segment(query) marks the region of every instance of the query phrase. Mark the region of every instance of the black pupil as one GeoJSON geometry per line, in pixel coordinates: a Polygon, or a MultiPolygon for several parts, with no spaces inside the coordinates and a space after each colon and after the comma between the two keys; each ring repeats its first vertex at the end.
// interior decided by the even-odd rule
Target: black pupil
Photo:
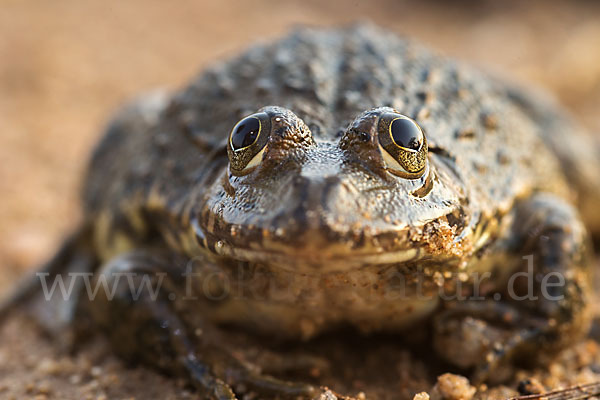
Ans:
{"type": "Polygon", "coordinates": [[[402,119],[397,119],[392,122],[390,131],[394,141],[397,145],[408,149],[417,150],[421,147],[422,135],[419,128],[411,120],[400,118],[402,119]]]}
{"type": "Polygon", "coordinates": [[[239,122],[234,129],[232,135],[231,142],[235,150],[247,147],[254,143],[258,135],[260,128],[260,123],[258,119],[254,117],[248,117],[239,122]]]}

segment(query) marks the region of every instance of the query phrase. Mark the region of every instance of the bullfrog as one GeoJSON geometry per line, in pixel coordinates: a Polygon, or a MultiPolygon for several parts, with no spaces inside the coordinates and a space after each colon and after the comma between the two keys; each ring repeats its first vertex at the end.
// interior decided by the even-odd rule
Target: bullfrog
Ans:
{"type": "MultiPolygon", "coordinates": [[[[410,332],[423,323],[437,354],[451,364],[472,371],[474,381],[487,382],[503,364],[554,352],[585,334],[590,321],[590,237],[600,229],[600,217],[595,208],[600,198],[598,144],[549,96],[443,56],[412,41],[366,23],[334,29],[299,28],[281,40],[255,46],[235,58],[213,65],[187,86],[173,93],[153,92],[130,103],[115,116],[92,156],[83,191],[84,221],[31,284],[25,285],[4,310],[64,277],[72,291],[60,302],[59,320],[89,320],[125,359],[144,362],[168,373],[184,375],[206,398],[232,400],[250,392],[262,398],[316,398],[324,391],[315,385],[284,380],[263,374],[230,349],[217,332],[223,325],[266,338],[306,341],[341,328],[362,334],[410,332]],[[484,334],[477,337],[470,328],[475,319],[483,324],[484,334]]],[[[48,306],[60,295],[46,296],[48,306]]]]}

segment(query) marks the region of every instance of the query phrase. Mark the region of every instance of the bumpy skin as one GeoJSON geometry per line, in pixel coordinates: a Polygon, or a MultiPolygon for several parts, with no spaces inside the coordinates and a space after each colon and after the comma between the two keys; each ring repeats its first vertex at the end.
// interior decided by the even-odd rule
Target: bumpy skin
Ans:
{"type": "MultiPolygon", "coordinates": [[[[114,271],[167,272],[167,291],[156,301],[131,302],[124,287],[113,301],[92,301],[94,318],[113,337],[116,349],[131,358],[142,358],[167,370],[187,370],[198,386],[215,398],[233,398],[233,393],[220,378],[249,383],[255,390],[310,396],[312,388],[250,375],[205,340],[195,348],[182,332],[223,322],[272,335],[306,338],[348,322],[363,331],[400,330],[433,316],[440,353],[463,367],[478,366],[481,380],[508,355],[528,349],[533,342],[545,349],[560,347],[570,336],[584,333],[588,318],[587,233],[575,208],[578,188],[584,195],[584,208],[598,200],[595,149],[589,138],[558,109],[499,80],[435,54],[411,42],[367,25],[337,30],[300,29],[277,43],[257,46],[235,59],[216,65],[171,98],[154,94],[120,112],[93,156],[83,196],[91,249],[108,280],[114,271]],[[406,179],[388,173],[377,145],[376,120],[381,113],[394,110],[415,119],[425,132],[429,146],[427,173],[420,179],[406,179]],[[457,282],[469,284],[477,273],[490,272],[492,287],[483,295],[505,297],[508,275],[525,267],[522,257],[532,253],[536,275],[556,271],[566,276],[566,284],[555,292],[564,300],[449,302],[441,306],[438,291],[457,292],[457,282]],[[260,109],[270,113],[272,129],[261,164],[244,177],[230,172],[226,149],[229,133],[239,119],[260,109]],[[462,340],[459,333],[449,332],[466,314],[514,328],[503,349],[488,343],[484,350],[452,360],[462,340]],[[199,277],[190,286],[182,276],[190,258],[199,277]],[[221,278],[208,284],[206,272],[219,271],[221,278]],[[221,293],[226,288],[229,294],[207,301],[207,293],[221,293]],[[160,357],[146,349],[160,343],[160,357]],[[141,326],[147,340],[134,340],[141,326]],[[197,301],[182,300],[191,291],[197,301]]],[[[540,294],[540,282],[535,281],[535,293],[540,294]]]]}

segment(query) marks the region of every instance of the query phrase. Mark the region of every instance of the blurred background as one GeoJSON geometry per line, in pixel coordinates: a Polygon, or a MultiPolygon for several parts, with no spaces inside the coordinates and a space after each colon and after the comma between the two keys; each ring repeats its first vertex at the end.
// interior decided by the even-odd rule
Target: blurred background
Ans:
{"type": "MultiPolygon", "coordinates": [[[[299,24],[331,26],[366,19],[427,44],[441,52],[542,87],[558,96],[564,105],[591,130],[600,133],[600,2],[543,0],[431,1],[252,0],[248,1],[84,0],[0,0],[0,269],[0,295],[8,291],[25,269],[34,267],[54,251],[65,234],[76,225],[80,217],[78,191],[89,154],[110,115],[125,101],[157,86],[176,89],[186,84],[194,75],[215,60],[227,58],[255,42],[274,39],[299,24]]],[[[53,347],[30,334],[28,326],[17,321],[3,331],[0,350],[0,394],[24,398],[33,394],[53,392],[59,398],[103,398],[92,385],[100,375],[120,398],[130,395],[169,398],[183,398],[165,378],[139,370],[124,372],[119,362],[109,356],[99,361],[95,348],[73,359],[57,353],[53,347]],[[48,374],[55,376],[57,362],[64,370],[61,380],[46,385],[48,374]],[[83,387],[72,387],[78,381],[83,387]]]]}
{"type": "Polygon", "coordinates": [[[368,19],[399,33],[413,37],[443,52],[544,87],[556,94],[569,109],[591,129],[600,132],[600,1],[362,1],[320,0],[184,1],[144,0],[110,1],[73,0],[2,0],[0,8],[0,194],[0,262],[3,272],[0,276],[0,290],[21,273],[23,268],[33,266],[49,255],[63,236],[79,219],[78,190],[82,173],[91,148],[97,140],[107,119],[125,100],[156,87],[179,88],[206,65],[240,51],[257,40],[269,40],[285,33],[297,24],[330,25],[368,19]]]}

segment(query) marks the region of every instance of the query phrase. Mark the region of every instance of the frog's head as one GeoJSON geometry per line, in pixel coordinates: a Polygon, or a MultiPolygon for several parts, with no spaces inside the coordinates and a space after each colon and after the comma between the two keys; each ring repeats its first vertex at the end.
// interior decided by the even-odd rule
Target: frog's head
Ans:
{"type": "Polygon", "coordinates": [[[239,121],[232,129],[227,144],[229,163],[226,173],[213,183],[197,223],[207,246],[217,253],[252,262],[275,262],[284,266],[307,265],[333,270],[369,264],[406,262],[433,255],[452,256],[463,251],[460,236],[465,229],[464,194],[451,168],[430,152],[425,132],[415,121],[386,106],[365,111],[334,138],[324,139],[314,137],[307,125],[291,111],[278,107],[265,107],[239,121]]]}

